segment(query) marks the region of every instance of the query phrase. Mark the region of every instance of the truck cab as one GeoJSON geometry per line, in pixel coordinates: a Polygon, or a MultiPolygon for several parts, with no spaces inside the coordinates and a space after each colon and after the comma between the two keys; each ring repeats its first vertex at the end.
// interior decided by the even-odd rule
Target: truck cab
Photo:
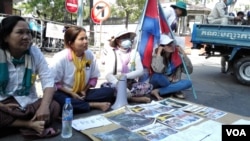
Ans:
{"type": "Polygon", "coordinates": [[[191,39],[192,44],[195,49],[198,45],[203,44],[207,47],[205,49],[207,57],[205,58],[214,57],[222,57],[222,63],[227,63],[222,64],[222,68],[225,65],[227,69],[223,68],[221,72],[229,72],[242,84],[246,85],[250,85],[250,26],[236,25],[222,25],[202,24],[194,24],[191,39]]]}

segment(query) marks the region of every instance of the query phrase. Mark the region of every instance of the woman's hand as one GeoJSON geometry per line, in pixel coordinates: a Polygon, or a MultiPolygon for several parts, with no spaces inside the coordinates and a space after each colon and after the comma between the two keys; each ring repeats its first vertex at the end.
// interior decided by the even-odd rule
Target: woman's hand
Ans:
{"type": "Polygon", "coordinates": [[[71,96],[75,99],[84,100],[85,96],[82,96],[76,93],[73,93],[72,91],[71,96]]]}
{"type": "Polygon", "coordinates": [[[80,95],[81,93],[81,97],[84,97],[85,99],[86,95],[86,92],[85,91],[81,91],[80,95]]]}
{"type": "Polygon", "coordinates": [[[50,120],[50,114],[49,105],[43,106],[41,105],[36,112],[35,116],[32,118],[32,121],[36,120],[37,121],[44,121],[49,122],[50,120]]]}
{"type": "Polygon", "coordinates": [[[11,111],[15,109],[21,107],[19,105],[14,103],[10,103],[6,104],[0,103],[0,108],[3,109],[7,109],[7,111],[11,111]]]}
{"type": "Polygon", "coordinates": [[[179,52],[184,55],[186,55],[185,51],[179,46],[175,46],[177,47],[179,52]]]}
{"type": "Polygon", "coordinates": [[[157,55],[161,56],[161,54],[163,50],[164,47],[160,46],[159,46],[156,51],[157,51],[156,54],[157,55]]]}

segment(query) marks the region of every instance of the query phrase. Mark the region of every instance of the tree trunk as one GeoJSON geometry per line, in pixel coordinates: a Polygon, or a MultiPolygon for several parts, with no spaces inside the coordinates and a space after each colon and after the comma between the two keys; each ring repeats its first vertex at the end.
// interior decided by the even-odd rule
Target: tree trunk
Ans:
{"type": "MultiPolygon", "coordinates": [[[[95,36],[94,29],[94,24],[91,19],[90,17],[89,19],[90,27],[89,31],[90,29],[89,43],[89,44],[94,45],[95,38],[93,37],[95,36]]],[[[90,13],[91,15],[91,10],[93,7],[93,0],[90,0],[90,13]]]]}
{"type": "Polygon", "coordinates": [[[55,12],[53,7],[50,7],[52,12],[52,15],[50,20],[53,21],[54,21],[55,16],[55,12]]]}
{"type": "Polygon", "coordinates": [[[128,29],[128,24],[130,13],[126,11],[126,17],[125,24],[125,28],[128,29]]]}

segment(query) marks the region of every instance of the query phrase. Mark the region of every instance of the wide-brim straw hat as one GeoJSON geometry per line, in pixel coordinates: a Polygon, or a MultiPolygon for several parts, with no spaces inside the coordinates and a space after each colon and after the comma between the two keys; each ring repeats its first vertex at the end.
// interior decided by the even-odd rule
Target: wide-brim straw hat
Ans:
{"type": "Polygon", "coordinates": [[[136,35],[136,33],[134,32],[126,31],[122,31],[120,32],[115,36],[114,36],[109,40],[110,42],[110,46],[113,47],[117,47],[116,39],[120,38],[121,37],[127,35],[132,41],[136,35]]]}
{"type": "Polygon", "coordinates": [[[171,7],[175,8],[173,9],[178,8],[182,10],[182,15],[180,16],[186,16],[187,15],[186,4],[186,3],[182,1],[178,1],[178,3],[177,1],[175,5],[171,5],[171,7]]]}

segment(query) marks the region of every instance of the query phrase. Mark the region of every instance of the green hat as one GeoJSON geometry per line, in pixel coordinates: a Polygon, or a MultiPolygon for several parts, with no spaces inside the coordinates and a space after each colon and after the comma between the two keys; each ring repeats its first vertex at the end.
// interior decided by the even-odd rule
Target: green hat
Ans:
{"type": "Polygon", "coordinates": [[[177,3],[176,1],[176,5],[171,5],[171,7],[175,8],[173,9],[178,8],[182,10],[182,15],[180,16],[186,16],[187,15],[186,4],[186,3],[182,1],[178,1],[177,3]]]}

